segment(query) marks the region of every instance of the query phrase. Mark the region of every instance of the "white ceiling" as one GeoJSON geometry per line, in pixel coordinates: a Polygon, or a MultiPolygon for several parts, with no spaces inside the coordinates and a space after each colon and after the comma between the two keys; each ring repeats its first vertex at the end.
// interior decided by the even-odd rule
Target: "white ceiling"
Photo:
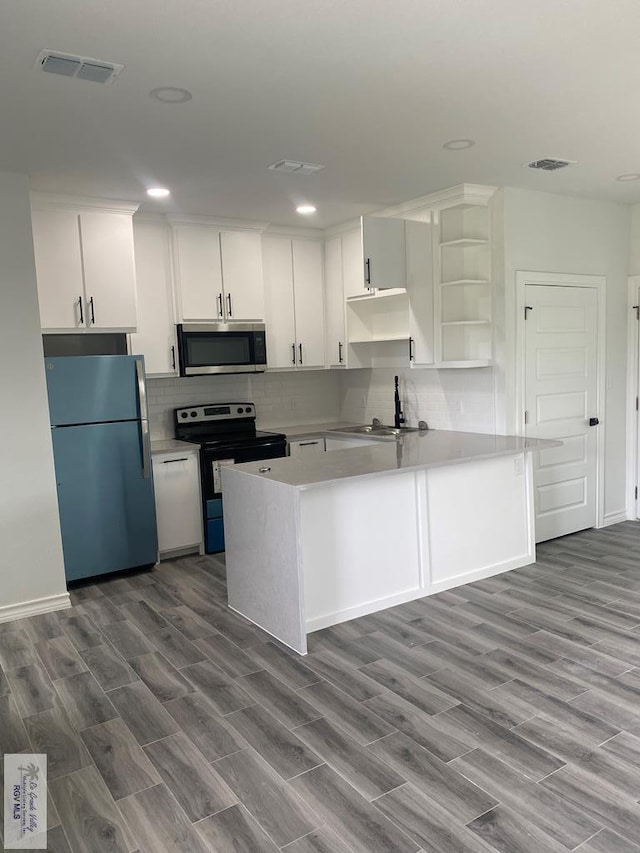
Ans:
{"type": "Polygon", "coordinates": [[[171,202],[145,202],[142,210],[168,210],[322,227],[462,182],[511,185],[626,202],[640,202],[640,182],[624,184],[614,180],[621,173],[640,172],[640,3],[633,0],[299,0],[2,0],[0,7],[0,169],[30,174],[34,189],[142,201],[146,186],[161,184],[172,188],[171,202]],[[111,86],[71,80],[33,70],[36,57],[43,47],[125,64],[126,68],[111,86]],[[267,165],[283,157],[326,164],[315,177],[289,176],[268,171],[267,165]],[[183,105],[164,105],[148,97],[152,88],[171,85],[190,89],[194,99],[183,105]],[[546,155],[579,161],[558,174],[526,171],[521,164],[546,155]],[[460,137],[476,139],[474,148],[456,152],[442,150],[443,141],[460,137]],[[295,214],[294,205],[304,201],[316,203],[319,212],[310,219],[295,214]]]}

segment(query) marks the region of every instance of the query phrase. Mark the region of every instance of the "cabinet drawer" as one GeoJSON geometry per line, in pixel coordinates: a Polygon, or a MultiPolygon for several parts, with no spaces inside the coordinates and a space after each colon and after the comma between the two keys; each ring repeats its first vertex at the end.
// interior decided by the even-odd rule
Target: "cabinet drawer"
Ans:
{"type": "Polygon", "coordinates": [[[325,440],[323,436],[318,437],[296,440],[288,442],[289,455],[293,457],[321,453],[325,452],[325,440]]]}

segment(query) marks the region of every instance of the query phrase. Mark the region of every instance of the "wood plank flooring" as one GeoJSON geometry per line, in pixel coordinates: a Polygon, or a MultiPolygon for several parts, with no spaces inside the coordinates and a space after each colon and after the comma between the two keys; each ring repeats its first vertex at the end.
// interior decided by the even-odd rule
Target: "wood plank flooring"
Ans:
{"type": "Polygon", "coordinates": [[[539,545],[537,564],[314,633],[307,658],[300,658],[227,609],[224,562],[211,557],[191,557],[162,564],[153,571],[114,578],[74,589],[71,610],[0,625],[0,752],[47,752],[51,802],[49,850],[85,853],[453,853],[640,853],[640,523],[627,522],[599,531],[591,530],[539,545]]]}

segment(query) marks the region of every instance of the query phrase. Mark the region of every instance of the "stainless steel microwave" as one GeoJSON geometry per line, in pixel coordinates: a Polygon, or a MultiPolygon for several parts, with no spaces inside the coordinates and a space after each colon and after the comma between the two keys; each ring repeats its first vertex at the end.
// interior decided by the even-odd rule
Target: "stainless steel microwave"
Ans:
{"type": "Polygon", "coordinates": [[[221,323],[214,322],[197,324],[177,324],[177,336],[180,376],[187,376],[230,373],[262,372],[266,370],[266,346],[265,325],[261,323],[221,323]]]}

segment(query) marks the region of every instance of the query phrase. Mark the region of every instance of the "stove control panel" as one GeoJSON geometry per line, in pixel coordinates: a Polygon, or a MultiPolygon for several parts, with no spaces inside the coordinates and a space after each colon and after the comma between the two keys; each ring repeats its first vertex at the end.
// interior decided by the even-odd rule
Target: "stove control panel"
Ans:
{"type": "Polygon", "coordinates": [[[219,403],[175,409],[175,419],[177,424],[217,422],[226,420],[255,419],[255,408],[254,403],[242,402],[234,403],[219,403]]]}

